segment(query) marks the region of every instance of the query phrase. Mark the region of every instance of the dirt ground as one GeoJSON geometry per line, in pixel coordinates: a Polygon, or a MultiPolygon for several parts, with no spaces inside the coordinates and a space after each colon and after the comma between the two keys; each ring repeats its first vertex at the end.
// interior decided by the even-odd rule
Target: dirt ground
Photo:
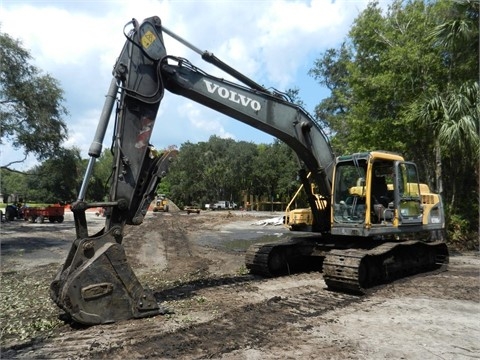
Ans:
{"type": "MultiPolygon", "coordinates": [[[[271,279],[251,276],[244,267],[245,249],[254,242],[288,238],[292,234],[281,226],[260,224],[262,220],[271,218],[280,214],[253,212],[202,212],[198,215],[179,212],[149,213],[141,226],[127,228],[124,244],[129,261],[143,285],[153,290],[156,297],[171,313],[146,319],[122,321],[114,324],[84,327],[64,323],[57,318],[62,312],[49,299],[48,286],[63,262],[75,236],[72,214],[67,214],[63,224],[40,224],[17,221],[1,224],[1,359],[329,359],[480,359],[480,257],[478,253],[451,254],[448,270],[444,272],[424,274],[379,287],[364,297],[327,291],[321,272],[312,272],[271,279]]],[[[102,227],[103,219],[92,213],[88,216],[92,234],[102,227]]]]}

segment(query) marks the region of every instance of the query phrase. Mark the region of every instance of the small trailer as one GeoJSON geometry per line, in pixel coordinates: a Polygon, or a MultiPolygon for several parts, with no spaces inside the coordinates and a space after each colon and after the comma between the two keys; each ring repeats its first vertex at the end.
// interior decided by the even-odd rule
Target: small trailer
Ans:
{"type": "Polygon", "coordinates": [[[44,223],[46,218],[50,223],[56,222],[61,223],[64,221],[64,207],[60,205],[53,205],[45,207],[27,207],[23,209],[23,216],[25,220],[34,223],[38,217],[40,223],[44,223]]]}

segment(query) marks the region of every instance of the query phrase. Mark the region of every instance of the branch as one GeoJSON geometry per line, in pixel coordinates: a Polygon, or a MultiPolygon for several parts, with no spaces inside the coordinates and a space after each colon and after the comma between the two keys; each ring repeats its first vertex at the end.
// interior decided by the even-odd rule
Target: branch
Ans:
{"type": "Polygon", "coordinates": [[[384,43],[391,47],[394,47],[394,43],[387,38],[384,34],[377,30],[375,30],[375,32],[384,43]]]}
{"type": "Polygon", "coordinates": [[[22,102],[19,100],[15,100],[8,99],[0,101],[0,105],[2,105],[12,103],[18,103],[22,102]]]}
{"type": "Polygon", "coordinates": [[[11,165],[21,163],[25,161],[27,157],[26,153],[24,157],[22,160],[13,161],[5,165],[0,166],[0,169],[6,170],[12,172],[27,175],[33,175],[31,174],[25,173],[25,172],[13,169],[10,168],[11,165]]]}
{"type": "Polygon", "coordinates": [[[30,173],[14,169],[12,169],[8,166],[10,166],[17,163],[21,163],[26,160],[27,156],[25,154],[25,158],[23,160],[19,160],[11,162],[5,165],[0,166],[0,169],[3,170],[24,175],[33,176],[46,176],[47,174],[42,172],[30,173]]]}
{"type": "Polygon", "coordinates": [[[24,175],[37,175],[39,174],[34,174],[28,173],[18,170],[12,169],[6,166],[1,166],[0,169],[15,173],[21,174],[24,175]]]}

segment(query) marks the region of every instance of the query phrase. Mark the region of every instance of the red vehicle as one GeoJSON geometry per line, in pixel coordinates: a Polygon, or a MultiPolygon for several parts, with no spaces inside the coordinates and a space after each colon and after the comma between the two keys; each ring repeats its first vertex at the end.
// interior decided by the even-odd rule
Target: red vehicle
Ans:
{"type": "Polygon", "coordinates": [[[64,207],[60,205],[51,205],[46,207],[30,207],[32,208],[27,207],[23,209],[23,215],[24,219],[30,222],[36,222],[37,217],[40,223],[44,223],[45,219],[52,223],[56,221],[56,222],[61,223],[64,221],[64,207]]]}

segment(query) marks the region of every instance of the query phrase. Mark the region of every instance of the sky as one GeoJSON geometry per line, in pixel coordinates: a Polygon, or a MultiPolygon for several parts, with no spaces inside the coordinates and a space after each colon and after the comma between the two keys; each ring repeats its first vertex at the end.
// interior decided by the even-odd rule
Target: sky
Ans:
{"type": "MultiPolygon", "coordinates": [[[[347,1],[307,0],[290,1],[280,0],[101,0],[0,0],[0,31],[20,41],[33,57],[33,65],[57,79],[64,91],[65,105],[69,113],[65,118],[69,137],[63,146],[79,148],[86,159],[93,138],[112,76],[112,69],[125,41],[123,26],[133,18],[139,21],[155,15],[160,17],[164,26],[200,49],[214,53],[217,57],[264,87],[282,90],[298,88],[300,98],[305,104],[305,109],[312,114],[316,105],[330,93],[307,73],[324,51],[330,48],[338,48],[345,39],[354,20],[367,5],[368,1],[360,0],[347,1]]],[[[185,142],[207,141],[211,135],[256,143],[272,143],[273,137],[203,106],[192,100],[166,92],[159,110],[150,142],[159,150],[175,144],[178,148],[185,142]]],[[[229,78],[223,72],[202,60],[200,56],[168,35],[164,35],[167,54],[187,58],[191,63],[212,75],[229,78]]],[[[23,152],[6,145],[0,147],[0,165],[23,158],[23,152]]],[[[14,167],[19,170],[27,170],[37,163],[32,156],[25,162],[14,167]]],[[[110,147],[113,119],[103,145],[104,149],[110,147]]]]}

